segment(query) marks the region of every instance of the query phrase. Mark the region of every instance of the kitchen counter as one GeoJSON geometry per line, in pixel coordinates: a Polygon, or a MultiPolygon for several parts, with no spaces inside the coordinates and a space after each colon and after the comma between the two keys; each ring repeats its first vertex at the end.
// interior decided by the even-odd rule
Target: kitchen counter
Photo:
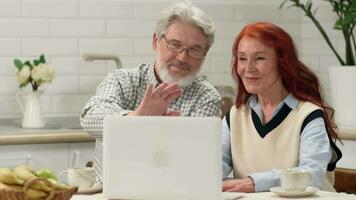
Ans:
{"type": "MultiPolygon", "coordinates": [[[[297,198],[299,200],[313,200],[317,199],[330,200],[356,200],[356,195],[343,193],[329,192],[323,191],[319,191],[315,194],[310,196],[302,197],[301,196],[288,198],[282,197],[280,197],[275,194],[271,192],[246,193],[232,193],[228,196],[229,193],[224,192],[222,196],[223,196],[222,199],[227,200],[231,200],[236,199],[240,200],[250,200],[261,199],[266,200],[271,199],[275,199],[279,200],[284,199],[293,199],[297,198]],[[234,198],[234,196],[237,196],[237,198],[234,198]]],[[[109,200],[103,196],[105,195],[101,194],[87,195],[75,195],[70,199],[75,200],[109,200]]]]}
{"type": "MultiPolygon", "coordinates": [[[[23,144],[53,143],[60,143],[83,142],[94,142],[95,140],[94,136],[90,135],[84,131],[81,127],[79,123],[79,117],[54,117],[45,119],[46,123],[46,127],[39,129],[21,128],[21,120],[16,118],[14,119],[0,119],[0,145],[23,144]]],[[[339,137],[343,140],[356,140],[356,130],[350,129],[344,129],[339,131],[339,137]]]]}
{"type": "Polygon", "coordinates": [[[339,131],[339,135],[340,139],[345,140],[356,140],[356,129],[342,129],[340,130],[339,131]]]}
{"type": "Polygon", "coordinates": [[[53,143],[61,143],[84,142],[91,142],[95,141],[95,138],[84,131],[80,126],[78,117],[53,117],[45,119],[46,123],[46,127],[44,128],[32,129],[34,128],[21,128],[21,120],[16,118],[12,119],[0,119],[0,145],[23,144],[53,143]]]}

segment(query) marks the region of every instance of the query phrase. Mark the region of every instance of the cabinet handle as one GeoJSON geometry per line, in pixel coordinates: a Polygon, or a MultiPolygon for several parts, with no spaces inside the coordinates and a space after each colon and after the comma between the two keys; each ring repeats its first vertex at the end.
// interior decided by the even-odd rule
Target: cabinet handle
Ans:
{"type": "Polygon", "coordinates": [[[73,159],[72,157],[71,167],[74,168],[78,168],[80,167],[79,164],[80,155],[80,151],[76,150],[75,152],[74,150],[73,159]]]}

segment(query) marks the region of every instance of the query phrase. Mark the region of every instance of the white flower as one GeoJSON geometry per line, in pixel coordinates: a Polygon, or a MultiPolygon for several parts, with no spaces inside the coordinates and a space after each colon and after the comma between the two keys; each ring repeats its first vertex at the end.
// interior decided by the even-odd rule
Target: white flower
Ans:
{"type": "Polygon", "coordinates": [[[42,65],[44,72],[44,76],[42,78],[43,81],[49,83],[53,80],[51,79],[54,79],[55,75],[55,72],[53,68],[48,65],[44,64],[42,64],[42,65]]]}
{"type": "Polygon", "coordinates": [[[51,83],[55,76],[55,71],[50,65],[46,64],[46,60],[43,54],[37,59],[32,61],[30,60],[24,61],[24,62],[18,59],[14,59],[14,65],[19,69],[21,69],[17,74],[18,81],[20,82],[20,87],[24,87],[30,83],[34,91],[37,91],[40,86],[44,83],[51,83]]]}
{"type": "Polygon", "coordinates": [[[24,65],[21,70],[17,73],[18,82],[21,84],[25,83],[29,78],[31,74],[29,66],[25,65],[24,65]]]}
{"type": "Polygon", "coordinates": [[[46,64],[41,64],[39,65],[34,67],[32,71],[31,72],[31,76],[34,81],[38,83],[45,82],[50,83],[54,77],[55,75],[54,69],[48,65],[46,64]]]}
{"type": "Polygon", "coordinates": [[[38,66],[34,66],[31,72],[31,76],[34,81],[38,83],[40,83],[42,78],[44,75],[44,69],[42,67],[38,66]]]}

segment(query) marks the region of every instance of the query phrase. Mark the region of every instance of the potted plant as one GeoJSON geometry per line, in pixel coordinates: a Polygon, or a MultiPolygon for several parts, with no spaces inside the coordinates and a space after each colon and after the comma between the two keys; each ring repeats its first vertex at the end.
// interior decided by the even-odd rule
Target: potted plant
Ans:
{"type": "Polygon", "coordinates": [[[353,103],[356,98],[356,39],[355,35],[356,15],[356,0],[324,0],[331,8],[335,14],[335,18],[334,29],[341,31],[344,40],[345,48],[344,54],[342,54],[335,48],[335,44],[330,39],[329,35],[325,30],[322,25],[316,17],[317,10],[314,6],[315,1],[309,0],[301,2],[300,0],[284,0],[280,6],[280,9],[288,3],[290,4],[290,7],[295,7],[300,8],[305,15],[311,20],[319,31],[339,62],[340,66],[329,66],[329,77],[332,103],[335,110],[335,119],[340,128],[349,128],[356,129],[356,104],[353,103]]]}

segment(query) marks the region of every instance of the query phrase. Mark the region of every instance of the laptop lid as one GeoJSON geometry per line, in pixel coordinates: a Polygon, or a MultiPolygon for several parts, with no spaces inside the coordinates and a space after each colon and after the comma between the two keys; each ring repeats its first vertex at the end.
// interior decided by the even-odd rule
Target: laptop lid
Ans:
{"type": "Polygon", "coordinates": [[[165,199],[176,200],[195,199],[214,200],[221,199],[222,168],[221,143],[221,119],[213,117],[193,117],[127,116],[122,117],[118,116],[112,116],[104,118],[103,153],[103,192],[106,198],[113,199],[165,199]]]}

